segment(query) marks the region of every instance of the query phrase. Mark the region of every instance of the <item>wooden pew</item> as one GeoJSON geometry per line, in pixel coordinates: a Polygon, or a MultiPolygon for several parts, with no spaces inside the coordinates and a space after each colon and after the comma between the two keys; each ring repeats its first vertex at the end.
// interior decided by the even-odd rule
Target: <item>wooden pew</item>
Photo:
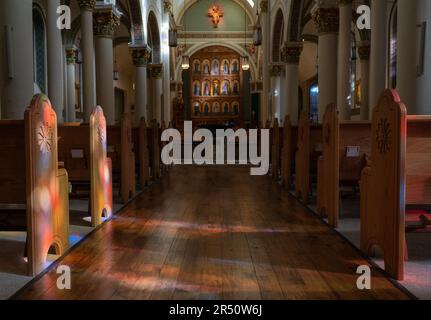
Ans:
{"type": "Polygon", "coordinates": [[[380,246],[383,252],[383,256],[386,271],[394,278],[402,280],[404,276],[404,259],[408,257],[405,241],[405,220],[406,206],[429,208],[431,203],[431,116],[407,116],[405,106],[401,101],[396,91],[386,90],[382,95],[377,106],[373,111],[371,161],[367,167],[363,170],[361,178],[361,249],[368,254],[372,254],[374,246],[380,246]]]}
{"type": "Polygon", "coordinates": [[[114,183],[119,183],[120,187],[120,194],[122,203],[127,203],[135,194],[135,155],[133,151],[132,134],[132,125],[130,113],[124,113],[121,122],[121,126],[108,126],[107,129],[108,156],[112,162],[112,174],[114,183]]]}
{"type": "Polygon", "coordinates": [[[278,181],[279,177],[280,163],[280,151],[281,147],[279,122],[277,118],[275,118],[273,124],[273,126],[271,130],[272,142],[271,150],[272,160],[272,166],[271,164],[272,172],[272,176],[275,181],[278,181]]]}
{"type": "MultiPolygon", "coordinates": [[[[90,199],[89,208],[92,218],[92,226],[95,227],[102,223],[102,217],[109,218],[112,214],[112,175],[111,162],[107,155],[106,139],[107,135],[106,130],[106,122],[102,108],[98,105],[93,111],[91,115],[89,124],[68,123],[58,126],[58,133],[59,139],[58,143],[59,155],[59,159],[64,165],[69,174],[69,180],[72,184],[72,190],[84,187],[87,192],[80,195],[90,199]]],[[[71,196],[77,196],[76,192],[73,192],[71,196]]]]}
{"type": "Polygon", "coordinates": [[[322,217],[327,217],[330,225],[334,228],[338,226],[340,206],[340,185],[359,186],[360,175],[362,170],[366,164],[365,156],[371,152],[371,121],[339,121],[339,112],[334,104],[328,106],[323,118],[323,126],[322,139],[323,143],[322,154],[318,162],[317,212],[322,217]],[[358,154],[346,154],[355,148],[359,148],[358,154]]]}
{"type": "Polygon", "coordinates": [[[311,191],[311,183],[315,180],[317,180],[317,164],[322,142],[321,131],[322,133],[321,125],[315,124],[311,125],[308,113],[307,111],[303,111],[300,116],[298,127],[298,137],[297,150],[295,158],[295,164],[296,168],[295,173],[295,188],[297,197],[305,203],[308,203],[309,198],[311,191]]]}
{"type": "Polygon", "coordinates": [[[141,188],[149,184],[150,176],[149,152],[149,139],[147,123],[145,118],[142,118],[140,122],[139,133],[139,143],[137,144],[139,147],[139,155],[138,160],[139,158],[140,180],[141,188]]]}
{"type": "Polygon", "coordinates": [[[285,116],[284,125],[282,132],[282,146],[283,144],[281,155],[281,180],[283,187],[289,190],[293,183],[292,179],[293,177],[292,175],[294,162],[296,151],[297,146],[298,128],[297,126],[292,126],[289,116],[285,116]]]}
{"type": "Polygon", "coordinates": [[[102,216],[106,218],[111,218],[113,211],[112,176],[112,164],[111,159],[107,157],[107,129],[106,120],[104,116],[103,109],[98,105],[93,111],[90,117],[90,165],[91,191],[90,202],[91,206],[92,224],[94,226],[99,226],[102,222],[102,216]]]}
{"type": "Polygon", "coordinates": [[[151,148],[150,146],[151,154],[151,169],[152,179],[155,180],[159,179],[161,176],[161,156],[160,158],[161,151],[160,147],[161,139],[160,140],[161,134],[159,124],[158,125],[157,120],[153,119],[151,123],[151,129],[150,133],[151,139],[151,148]]]}
{"type": "Polygon", "coordinates": [[[2,160],[0,166],[0,204],[2,209],[6,209],[7,217],[0,222],[0,229],[6,230],[27,231],[27,243],[26,248],[28,260],[28,275],[33,276],[44,270],[49,249],[53,246],[57,255],[62,255],[69,247],[68,177],[66,170],[58,168],[57,153],[57,118],[48,98],[43,95],[36,95],[32,100],[30,106],[25,113],[25,119],[21,121],[12,121],[4,120],[0,121],[0,156],[2,160]],[[21,213],[14,208],[22,209],[21,213]],[[20,214],[24,219],[19,219],[20,214]]]}

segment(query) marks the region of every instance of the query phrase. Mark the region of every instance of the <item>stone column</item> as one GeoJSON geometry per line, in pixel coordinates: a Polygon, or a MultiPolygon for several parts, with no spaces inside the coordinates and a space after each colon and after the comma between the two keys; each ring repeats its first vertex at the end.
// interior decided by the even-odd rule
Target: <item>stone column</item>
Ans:
{"type": "Polygon", "coordinates": [[[280,84],[281,78],[284,72],[284,65],[279,63],[275,63],[270,65],[270,71],[269,71],[271,79],[272,101],[272,111],[271,118],[273,119],[277,118],[279,121],[283,119],[282,116],[280,96],[280,90],[281,92],[280,84]]]}
{"type": "Polygon", "coordinates": [[[2,114],[2,119],[23,119],[25,111],[31,100],[34,92],[33,55],[32,0],[0,0],[0,34],[0,55],[1,59],[0,63],[4,72],[0,75],[2,78],[1,98],[2,114]]]}
{"type": "Polygon", "coordinates": [[[75,69],[77,49],[75,46],[69,46],[65,48],[66,52],[66,61],[67,65],[66,74],[66,81],[67,85],[66,100],[67,104],[66,121],[69,122],[76,122],[76,112],[75,108],[76,102],[76,88],[75,69]]]}
{"type": "Polygon", "coordinates": [[[370,41],[365,41],[358,44],[358,51],[360,60],[361,76],[361,103],[360,116],[361,120],[370,120],[369,97],[369,79],[370,65],[369,61],[370,55],[370,41]]]}
{"type": "Polygon", "coordinates": [[[263,75],[262,73],[263,81],[263,86],[261,100],[261,123],[265,124],[267,120],[271,120],[271,116],[269,113],[269,104],[270,80],[270,69],[268,68],[270,61],[270,43],[271,29],[269,23],[269,15],[268,11],[269,1],[267,0],[261,0],[260,4],[261,12],[261,22],[262,32],[263,40],[262,38],[263,60],[262,62],[263,66],[263,75]]]}
{"type": "Polygon", "coordinates": [[[351,98],[352,91],[351,88],[351,61],[352,39],[352,32],[351,28],[352,22],[352,0],[338,0],[339,6],[339,27],[338,50],[337,94],[337,105],[340,117],[343,120],[349,120],[351,115],[351,106],[349,101],[349,97],[351,98]]]}
{"type": "Polygon", "coordinates": [[[148,123],[152,119],[148,119],[147,114],[147,67],[150,57],[151,49],[147,45],[143,44],[129,44],[135,68],[136,77],[135,84],[135,105],[134,118],[135,124],[139,124],[141,118],[145,116],[148,123]]]}
{"type": "Polygon", "coordinates": [[[303,46],[303,42],[288,42],[282,47],[281,57],[283,62],[286,63],[286,75],[285,88],[284,88],[286,96],[285,115],[290,115],[291,124],[296,125],[298,122],[299,104],[298,87],[299,89],[299,67],[300,57],[302,52],[303,46]]]}
{"type": "Polygon", "coordinates": [[[94,22],[95,47],[96,59],[96,103],[103,108],[108,125],[114,125],[118,119],[115,119],[115,99],[113,73],[114,69],[113,60],[113,38],[115,27],[119,26],[120,22],[120,15],[115,6],[110,4],[111,5],[97,5],[93,14],[94,22]]]}
{"type": "Polygon", "coordinates": [[[339,23],[339,9],[332,7],[317,7],[313,12],[313,18],[317,27],[319,36],[318,51],[318,72],[319,94],[319,122],[322,122],[326,108],[329,104],[337,102],[337,54],[339,23]]]}
{"type": "MultiPolygon", "coordinates": [[[[421,58],[421,49],[418,45],[421,41],[417,26],[420,26],[420,20],[425,21],[424,12],[419,18],[419,5],[417,0],[398,0],[398,29],[397,34],[398,38],[397,65],[397,90],[400,96],[401,100],[406,106],[408,114],[413,115],[425,115],[431,113],[431,105],[430,107],[431,98],[429,98],[431,85],[429,70],[425,72],[426,69],[419,70],[420,63],[426,63],[425,56],[423,61],[419,61],[421,58]]],[[[422,39],[429,42],[428,30],[427,32],[428,39],[422,39]]]]}
{"type": "Polygon", "coordinates": [[[93,19],[92,12],[94,9],[96,4],[96,0],[79,0],[79,4],[81,9],[81,50],[83,63],[82,64],[82,82],[83,100],[84,122],[88,122],[92,111],[96,104],[95,83],[95,68],[94,49],[93,26],[93,19]]]}
{"type": "Polygon", "coordinates": [[[154,116],[160,124],[164,118],[164,112],[162,109],[162,100],[161,102],[162,94],[162,84],[164,68],[163,69],[163,64],[150,64],[150,75],[152,83],[152,107],[154,111],[154,116]]]}
{"type": "MultiPolygon", "coordinates": [[[[167,126],[173,119],[171,95],[170,90],[171,90],[170,73],[170,69],[168,66],[170,65],[170,52],[171,48],[169,46],[169,29],[167,28],[161,32],[163,33],[162,37],[163,41],[162,42],[162,63],[167,67],[163,68],[163,77],[162,81],[163,85],[163,108],[164,119],[167,126]]],[[[169,27],[170,21],[170,14],[172,6],[172,0],[164,0],[164,6],[163,23],[169,27]]]]}
{"type": "Polygon", "coordinates": [[[387,69],[386,70],[387,55],[387,5],[386,1],[378,0],[371,0],[371,40],[370,63],[370,73],[369,96],[369,114],[371,118],[373,108],[377,105],[379,98],[386,86],[386,79],[387,69]]]}
{"type": "Polygon", "coordinates": [[[64,79],[63,70],[63,58],[64,54],[63,51],[61,30],[57,26],[57,21],[59,16],[57,13],[57,9],[60,5],[60,0],[51,0],[46,2],[47,6],[47,53],[48,85],[48,94],[53,107],[55,109],[57,116],[57,121],[60,123],[64,122],[65,113],[64,102],[64,90],[63,83],[64,79]]]}

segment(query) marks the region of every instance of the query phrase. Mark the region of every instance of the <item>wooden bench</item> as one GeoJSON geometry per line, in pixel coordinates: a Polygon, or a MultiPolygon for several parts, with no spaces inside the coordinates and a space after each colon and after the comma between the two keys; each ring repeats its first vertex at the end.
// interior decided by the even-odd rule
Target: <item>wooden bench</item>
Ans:
{"type": "Polygon", "coordinates": [[[154,119],[151,123],[151,129],[149,133],[150,148],[150,155],[151,173],[152,179],[155,180],[159,179],[161,176],[161,131],[158,122],[154,119]]]}
{"type": "Polygon", "coordinates": [[[59,161],[61,161],[69,174],[69,180],[72,185],[72,192],[71,197],[80,197],[89,198],[89,208],[92,218],[92,227],[98,226],[102,221],[102,217],[109,218],[112,214],[112,173],[111,162],[107,155],[106,139],[107,135],[106,130],[106,121],[102,109],[99,105],[92,112],[89,124],[68,123],[58,126],[58,137],[59,161]],[[84,193],[79,193],[82,189],[84,193]]]}
{"type": "Polygon", "coordinates": [[[283,187],[289,190],[293,183],[292,178],[292,174],[294,170],[294,162],[297,146],[298,126],[292,126],[289,116],[285,116],[284,125],[282,132],[282,137],[281,166],[281,180],[283,187]]]}
{"type": "Polygon", "coordinates": [[[139,173],[139,180],[141,188],[142,189],[149,184],[150,178],[150,161],[149,139],[151,132],[147,125],[145,117],[141,118],[139,127],[133,129],[133,140],[134,150],[137,155],[135,161],[136,159],[136,166],[139,173]]]}
{"type": "Polygon", "coordinates": [[[119,185],[119,191],[122,203],[125,204],[136,194],[135,187],[135,154],[133,150],[132,133],[132,125],[130,113],[124,113],[121,122],[121,126],[107,126],[107,153],[112,162],[112,181],[118,185],[119,185]]]}
{"type": "Polygon", "coordinates": [[[27,231],[27,238],[26,251],[28,259],[28,275],[33,276],[45,269],[46,265],[47,254],[53,245],[57,255],[61,255],[69,248],[68,176],[66,170],[58,168],[57,153],[57,118],[48,98],[43,95],[36,95],[32,100],[30,106],[25,113],[25,119],[21,121],[12,121],[4,120],[0,121],[0,156],[2,160],[0,166],[0,214],[7,213],[0,223],[0,229],[6,231],[27,231]]]}
{"type": "Polygon", "coordinates": [[[273,122],[273,126],[271,129],[272,144],[271,145],[271,162],[272,160],[271,166],[272,176],[275,181],[279,181],[278,180],[280,176],[280,165],[281,163],[280,158],[281,154],[282,142],[280,138],[280,129],[279,122],[277,118],[275,118],[273,122]]]}
{"type": "Polygon", "coordinates": [[[311,190],[312,182],[317,181],[317,166],[318,158],[321,154],[322,136],[322,127],[318,124],[310,124],[309,116],[307,111],[303,111],[300,116],[298,127],[298,137],[297,150],[295,158],[295,188],[297,197],[305,203],[308,203],[311,190]]]}
{"type": "Polygon", "coordinates": [[[355,187],[359,185],[360,176],[362,170],[366,164],[366,155],[371,153],[371,121],[340,121],[338,111],[336,105],[329,105],[327,108],[323,118],[323,127],[322,138],[323,144],[322,151],[322,155],[319,159],[318,168],[317,211],[321,217],[327,217],[330,225],[334,228],[338,226],[340,211],[340,185],[347,185],[355,187]]]}
{"type": "Polygon", "coordinates": [[[405,106],[401,101],[396,91],[386,90],[382,95],[377,106],[373,111],[371,160],[367,167],[362,171],[361,182],[361,249],[371,255],[375,246],[382,248],[386,271],[394,278],[402,280],[404,276],[404,259],[408,257],[405,241],[405,219],[406,207],[412,205],[416,208],[421,207],[429,209],[431,204],[431,116],[407,116],[405,106]]]}

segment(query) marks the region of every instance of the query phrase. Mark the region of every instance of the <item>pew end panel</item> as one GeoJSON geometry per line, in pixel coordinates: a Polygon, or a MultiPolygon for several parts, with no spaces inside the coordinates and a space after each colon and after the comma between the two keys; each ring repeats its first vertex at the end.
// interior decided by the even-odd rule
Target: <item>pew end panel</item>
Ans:
{"type": "Polygon", "coordinates": [[[405,231],[405,165],[406,137],[406,108],[400,101],[399,95],[395,91],[387,90],[381,96],[378,105],[373,109],[371,164],[362,170],[361,181],[361,249],[371,255],[374,246],[378,246],[382,249],[386,270],[394,279],[402,280],[404,275],[405,231]]]}
{"type": "Polygon", "coordinates": [[[101,107],[97,106],[93,111],[90,117],[90,133],[89,138],[90,142],[91,162],[91,194],[90,201],[92,222],[92,226],[95,227],[102,223],[102,217],[109,218],[112,214],[112,165],[110,160],[107,156],[107,131],[106,120],[101,107]]]}
{"type": "MultiPolygon", "coordinates": [[[[62,225],[55,229],[56,224],[68,221],[68,211],[66,216],[65,208],[69,206],[59,201],[68,203],[68,197],[64,198],[64,189],[60,189],[57,177],[58,173],[57,144],[57,118],[48,98],[43,95],[36,95],[33,99],[30,106],[25,112],[26,162],[27,225],[28,253],[28,269],[29,275],[35,275],[39,273],[46,267],[47,255],[51,246],[55,246],[56,254],[60,254],[66,250],[68,234],[62,225]],[[55,214],[63,211],[63,216],[55,220],[55,214]],[[58,190],[62,190],[62,198],[58,190]]],[[[61,170],[61,188],[64,187],[65,172],[61,170]]]]}

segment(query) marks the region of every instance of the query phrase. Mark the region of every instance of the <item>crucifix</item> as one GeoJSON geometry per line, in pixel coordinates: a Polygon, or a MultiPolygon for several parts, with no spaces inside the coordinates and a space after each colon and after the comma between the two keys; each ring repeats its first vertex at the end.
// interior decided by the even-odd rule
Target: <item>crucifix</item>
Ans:
{"type": "Polygon", "coordinates": [[[212,5],[209,10],[208,13],[208,15],[211,19],[212,24],[213,22],[213,27],[216,28],[218,28],[218,26],[221,21],[221,19],[224,15],[223,10],[217,5],[212,5]]]}

